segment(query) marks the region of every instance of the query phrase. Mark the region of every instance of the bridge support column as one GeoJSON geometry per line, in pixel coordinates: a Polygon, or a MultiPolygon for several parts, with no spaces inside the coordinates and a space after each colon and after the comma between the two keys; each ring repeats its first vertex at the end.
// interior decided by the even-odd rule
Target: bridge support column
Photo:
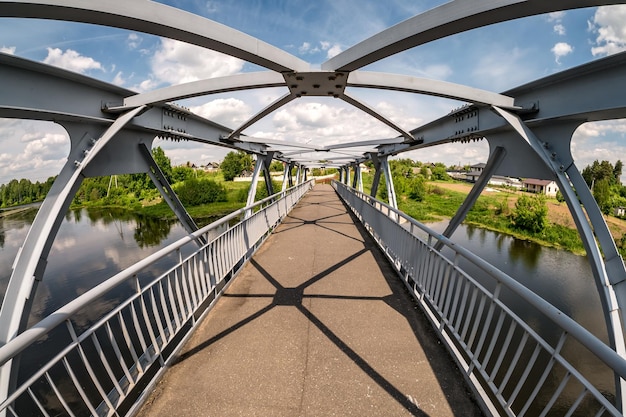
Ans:
{"type": "Polygon", "coordinates": [[[387,190],[388,204],[395,209],[398,208],[396,195],[393,180],[388,161],[388,156],[384,156],[379,158],[382,170],[385,177],[386,185],[387,190]]]}
{"type": "MultiPolygon", "coordinates": [[[[25,329],[39,283],[42,279],[47,265],[47,259],[55,237],[74,196],[87,175],[86,171],[89,165],[118,132],[145,108],[142,106],[123,114],[103,133],[100,125],[76,125],[68,123],[65,127],[71,137],[72,147],[68,159],[47,195],[38,212],[27,236],[16,258],[13,271],[0,310],[0,345],[4,345],[25,329]]],[[[0,399],[4,399],[15,385],[17,373],[17,364],[10,360],[0,368],[0,399]]]]}
{"type": "MultiPolygon", "coordinates": [[[[473,206],[483,190],[488,184],[490,179],[494,174],[496,170],[500,165],[506,154],[506,150],[499,145],[490,156],[485,168],[472,188],[470,192],[451,220],[443,233],[443,236],[450,238],[458,227],[463,221],[473,206]]],[[[439,250],[444,246],[440,241],[435,245],[435,249],[439,250]]]]}
{"type": "Polygon", "coordinates": [[[266,189],[269,197],[274,194],[273,184],[271,177],[271,173],[270,168],[274,153],[275,152],[268,152],[267,155],[263,156],[262,161],[263,159],[263,170],[265,181],[266,189]]]}
{"type": "MultiPolygon", "coordinates": [[[[257,154],[257,157],[253,174],[246,204],[247,206],[252,205],[255,201],[256,191],[261,170],[263,170],[266,184],[266,188],[269,195],[273,195],[273,188],[271,182],[271,178],[269,168],[273,156],[273,152],[271,152],[266,155],[257,154]]],[[[252,213],[248,210],[245,217],[249,217],[252,213]]]]}
{"type": "Polygon", "coordinates": [[[370,195],[375,198],[377,194],[380,181],[381,168],[381,164],[377,154],[373,153],[370,153],[370,157],[374,165],[374,169],[375,169],[370,195]]]}
{"type": "MultiPolygon", "coordinates": [[[[570,148],[571,136],[575,127],[554,125],[543,135],[551,140],[540,140],[524,123],[518,116],[497,107],[493,109],[506,120],[552,172],[574,219],[583,242],[600,297],[604,312],[610,344],[619,355],[626,358],[623,329],[626,322],[625,312],[626,304],[626,270],[600,210],[596,202],[573,161],[570,148]],[[565,149],[553,139],[562,139],[567,138],[568,149],[565,149]],[[584,207],[578,202],[578,197],[584,207]],[[602,253],[598,244],[602,246],[602,253]]],[[[624,411],[624,394],[626,390],[626,381],[616,376],[616,403],[619,409],[624,411]]]]}
{"type": "Polygon", "coordinates": [[[285,191],[288,187],[288,179],[290,176],[290,164],[284,163],[283,164],[283,178],[282,182],[281,191],[285,191]]]}
{"type": "Polygon", "coordinates": [[[354,171],[353,188],[357,189],[358,191],[363,192],[363,188],[362,173],[360,167],[360,163],[359,165],[358,163],[354,165],[354,171]]]}

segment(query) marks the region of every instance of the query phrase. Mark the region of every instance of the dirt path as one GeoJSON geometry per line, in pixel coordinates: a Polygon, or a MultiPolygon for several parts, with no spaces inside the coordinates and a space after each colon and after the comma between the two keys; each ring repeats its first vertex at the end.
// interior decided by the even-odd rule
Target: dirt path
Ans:
{"type": "MultiPolygon", "coordinates": [[[[548,213],[548,220],[552,223],[562,225],[573,229],[576,227],[573,218],[570,213],[566,203],[560,203],[553,199],[547,199],[548,213]]],[[[626,232],[626,221],[612,216],[604,216],[607,224],[614,238],[619,240],[626,232]]],[[[464,193],[469,193],[473,184],[465,183],[439,183],[429,183],[441,188],[464,193]]],[[[510,208],[514,207],[518,197],[523,191],[514,192],[504,191],[488,187],[481,194],[488,195],[493,195],[506,192],[509,197],[508,203],[510,208]]]]}

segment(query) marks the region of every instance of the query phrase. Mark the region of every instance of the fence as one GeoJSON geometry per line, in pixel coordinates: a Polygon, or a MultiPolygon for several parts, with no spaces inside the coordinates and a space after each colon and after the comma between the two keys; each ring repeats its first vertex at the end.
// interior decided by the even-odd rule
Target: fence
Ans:
{"type": "Polygon", "coordinates": [[[335,181],[333,187],[364,225],[397,270],[410,292],[434,325],[486,410],[495,415],[522,416],[570,415],[593,416],[622,416],[619,389],[616,393],[602,392],[566,358],[566,351],[584,350],[588,361],[606,369],[609,375],[614,376],[618,386],[626,377],[626,361],[613,350],[577,323],[515,280],[480,258],[406,215],[375,199],[335,181]],[[538,319],[551,323],[549,329],[537,329],[532,326],[538,319]],[[435,249],[437,242],[445,247],[441,252],[435,249]],[[467,270],[475,271],[471,277],[467,270]]]}
{"type": "Polygon", "coordinates": [[[235,212],[162,249],[114,276],[61,308],[21,334],[0,349],[0,365],[18,367],[20,354],[28,349],[49,352],[52,344],[57,348],[32,375],[20,375],[20,381],[0,405],[3,414],[11,416],[91,415],[98,416],[125,415],[133,413],[199,321],[210,309],[231,279],[314,183],[309,181],[235,212]],[[86,324],[79,316],[99,301],[106,298],[126,287],[124,298],[112,297],[115,303],[106,314],[86,324]],[[174,266],[155,278],[150,270],[155,263],[173,257],[174,266]],[[208,238],[221,229],[225,230],[214,239],[208,238]],[[232,227],[229,223],[244,218],[232,227]]]}

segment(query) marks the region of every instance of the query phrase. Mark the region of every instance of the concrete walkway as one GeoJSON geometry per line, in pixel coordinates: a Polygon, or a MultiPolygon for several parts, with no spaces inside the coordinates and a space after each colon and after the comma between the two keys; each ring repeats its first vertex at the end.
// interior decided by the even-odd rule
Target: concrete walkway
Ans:
{"type": "Polygon", "coordinates": [[[198,329],[139,414],[143,416],[367,416],[482,416],[465,386],[461,375],[383,256],[361,226],[356,224],[330,185],[317,185],[300,203],[251,260],[198,329]]]}

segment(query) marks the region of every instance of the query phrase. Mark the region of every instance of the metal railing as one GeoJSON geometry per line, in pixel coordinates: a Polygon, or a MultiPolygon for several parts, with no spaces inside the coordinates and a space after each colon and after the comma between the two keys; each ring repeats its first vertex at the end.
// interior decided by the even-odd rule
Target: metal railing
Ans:
{"type": "Polygon", "coordinates": [[[21,375],[18,385],[0,405],[0,413],[11,416],[92,415],[97,416],[126,415],[134,412],[198,322],[210,309],[231,279],[307,191],[313,187],[313,181],[309,181],[237,211],[164,248],[105,281],[56,311],[0,348],[0,366],[16,365],[20,354],[28,349],[49,351],[51,340],[59,348],[30,375],[21,375]],[[105,314],[85,324],[81,315],[100,300],[107,299],[122,287],[125,293],[105,314]],[[150,270],[155,263],[172,257],[172,267],[155,278],[150,270]],[[214,239],[209,238],[216,230],[225,230],[214,239]],[[228,225],[239,218],[244,218],[233,226],[228,225]]]}
{"type": "Polygon", "coordinates": [[[613,350],[583,327],[514,279],[465,249],[408,216],[373,198],[335,181],[334,188],[371,234],[393,265],[411,293],[436,328],[485,410],[494,415],[522,416],[571,415],[594,416],[622,416],[620,400],[612,393],[602,392],[565,357],[573,350],[585,350],[587,365],[596,371],[603,366],[612,380],[626,379],[626,361],[613,350]],[[531,324],[540,320],[551,323],[549,329],[538,329],[531,324]],[[445,247],[441,252],[435,249],[437,242],[445,247]]]}

